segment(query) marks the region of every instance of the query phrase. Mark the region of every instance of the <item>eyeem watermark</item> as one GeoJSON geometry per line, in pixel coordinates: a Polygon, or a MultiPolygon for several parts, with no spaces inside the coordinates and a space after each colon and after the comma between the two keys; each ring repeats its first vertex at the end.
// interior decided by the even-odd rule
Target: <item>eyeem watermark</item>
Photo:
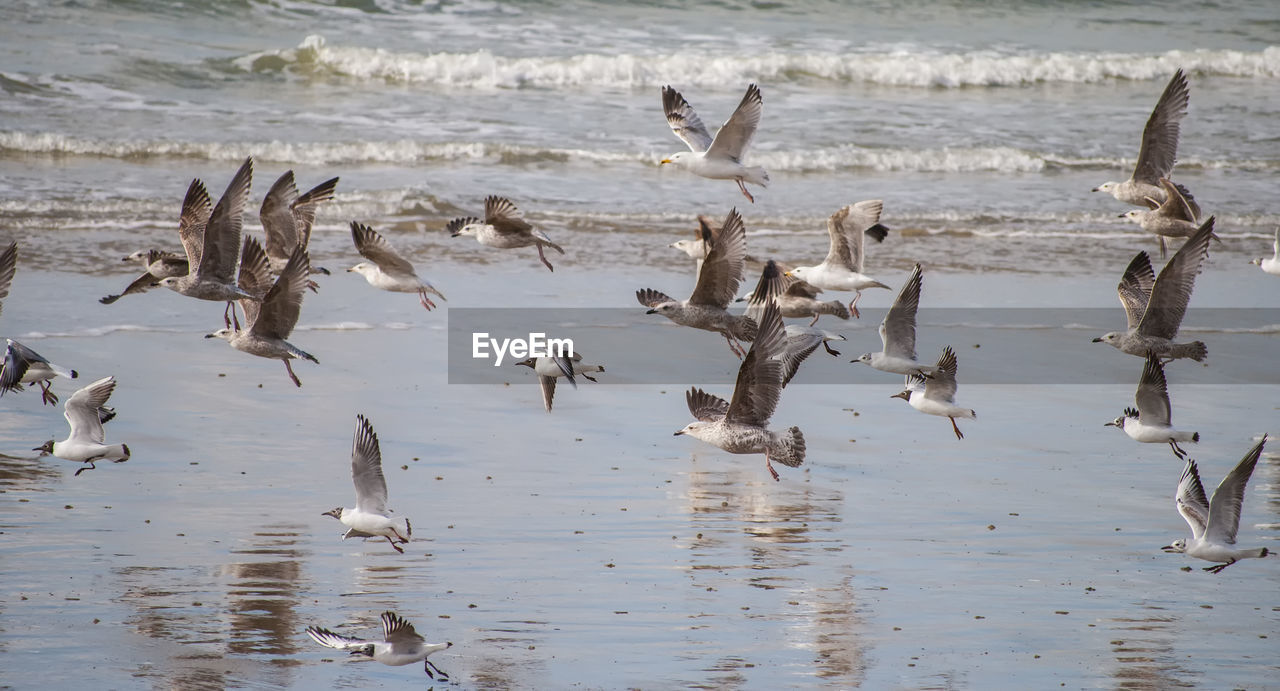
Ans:
{"type": "Polygon", "coordinates": [[[517,360],[533,357],[574,357],[574,346],[572,338],[548,338],[544,332],[530,332],[527,339],[519,338],[504,338],[500,340],[491,338],[489,332],[473,332],[472,337],[472,358],[477,359],[494,359],[493,367],[500,367],[506,355],[517,360]]]}

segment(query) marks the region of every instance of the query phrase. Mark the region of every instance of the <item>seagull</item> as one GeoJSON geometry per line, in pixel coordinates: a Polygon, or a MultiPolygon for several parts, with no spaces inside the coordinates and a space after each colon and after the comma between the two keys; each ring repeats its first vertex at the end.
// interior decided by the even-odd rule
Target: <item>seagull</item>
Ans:
{"type": "Polygon", "coordinates": [[[591,372],[605,372],[603,365],[588,365],[580,364],[583,358],[581,353],[575,352],[571,356],[557,355],[556,356],[531,358],[515,363],[516,366],[527,366],[538,374],[545,410],[551,412],[557,377],[565,377],[573,388],[578,388],[574,375],[579,375],[593,382],[598,381],[586,373],[591,372]]]}
{"type": "Polygon", "coordinates": [[[888,229],[879,223],[883,204],[881,200],[867,200],[843,207],[834,213],[828,220],[830,243],[828,255],[820,265],[807,267],[801,265],[786,273],[819,288],[840,291],[855,291],[855,297],[849,304],[849,310],[854,317],[861,317],[856,305],[863,289],[874,287],[889,289],[887,285],[863,275],[864,251],[864,234],[870,235],[879,242],[887,235],[888,229]]]}
{"type": "Polygon", "coordinates": [[[778,304],[781,316],[785,318],[795,318],[812,317],[809,326],[814,326],[822,314],[829,314],[843,320],[849,319],[849,312],[840,300],[822,301],[816,298],[823,290],[800,279],[783,275],[774,260],[768,260],[755,289],[748,297],[748,315],[755,319],[769,300],[778,304]]]}
{"type": "Polygon", "coordinates": [[[1245,489],[1268,437],[1264,434],[1262,438],[1226,476],[1215,491],[1211,502],[1207,501],[1195,460],[1188,459],[1177,489],[1176,500],[1177,510],[1191,527],[1193,537],[1190,541],[1179,539],[1161,549],[1167,552],[1188,554],[1193,557],[1219,563],[1202,569],[1217,574],[1240,559],[1266,557],[1271,553],[1267,548],[1239,549],[1235,547],[1245,489]]]}
{"type": "Polygon", "coordinates": [[[844,336],[824,329],[789,324],[785,326],[788,342],[787,351],[797,351],[806,348],[812,343],[820,343],[829,354],[836,357],[840,356],[840,352],[831,347],[830,342],[847,340],[844,336]]]}
{"type": "Polygon", "coordinates": [[[694,240],[684,239],[671,243],[669,247],[680,250],[699,262],[699,267],[709,251],[714,239],[719,235],[720,229],[709,216],[699,214],[697,218],[699,225],[694,234],[694,240]]]}
{"type": "Polygon", "coordinates": [[[483,221],[474,217],[455,218],[446,225],[446,230],[454,237],[466,235],[474,236],[480,244],[501,249],[510,249],[535,245],[541,261],[550,271],[555,270],[544,254],[544,246],[554,249],[561,254],[565,253],[561,247],[551,241],[547,235],[522,218],[521,214],[512,202],[505,198],[491,195],[485,199],[485,217],[483,221]]]}
{"type": "Polygon", "coordinates": [[[956,375],[958,363],[954,352],[950,346],[946,346],[937,363],[935,370],[927,377],[916,374],[907,374],[907,389],[890,397],[902,399],[921,412],[950,418],[957,439],[963,439],[963,435],[956,424],[956,417],[976,419],[976,411],[955,405],[954,398],[957,388],[956,375]]]}
{"type": "Polygon", "coordinates": [[[1269,258],[1265,257],[1261,257],[1253,260],[1249,263],[1257,265],[1266,273],[1274,275],[1280,275],[1280,226],[1278,226],[1275,235],[1275,239],[1273,242],[1273,256],[1269,258]]]}
{"type": "Polygon", "coordinates": [[[398,553],[405,551],[395,543],[408,544],[411,536],[411,525],[407,518],[392,519],[386,506],[387,490],[382,468],[380,450],[377,436],[368,420],[362,415],[358,415],[352,453],[352,475],[356,493],[356,509],[339,507],[321,514],[334,517],[349,528],[343,536],[343,540],[353,537],[367,538],[384,537],[398,553]]]}
{"type": "Polygon", "coordinates": [[[252,175],[253,159],[248,157],[231,181],[203,227],[196,223],[180,226],[180,235],[192,270],[186,276],[163,278],[159,284],[183,295],[210,301],[227,301],[228,309],[223,321],[230,327],[229,311],[233,300],[258,298],[244,293],[236,284],[244,206],[248,199],[252,175]]]}
{"type": "Polygon", "coordinates": [[[4,356],[3,365],[0,365],[0,395],[11,390],[22,391],[24,384],[38,383],[42,391],[42,402],[47,405],[56,405],[59,397],[50,390],[52,379],[58,376],[73,379],[78,378],[78,372],[55,365],[29,348],[11,339],[6,339],[7,345],[4,356]]]}
{"type": "Polygon", "coordinates": [[[911,275],[901,289],[878,329],[882,344],[882,352],[866,353],[851,362],[865,363],[878,370],[897,374],[931,376],[937,371],[935,367],[918,362],[915,349],[916,333],[916,318],[922,285],[922,268],[917,262],[911,275]]]}
{"type": "Polygon", "coordinates": [[[679,301],[653,289],[638,289],[636,296],[640,304],[650,308],[648,314],[661,314],[677,324],[720,333],[725,337],[735,355],[742,357],[743,350],[736,341],[751,341],[755,338],[756,322],[748,317],[729,314],[726,309],[735,296],[742,279],[745,266],[746,243],[745,226],[735,207],[726,217],[719,238],[715,240],[698,273],[694,291],[688,300],[679,301]]]}
{"type": "Polygon", "coordinates": [[[350,226],[353,241],[358,252],[369,261],[359,263],[346,270],[362,275],[370,285],[386,291],[415,293],[419,295],[422,306],[429,311],[437,306],[427,294],[433,294],[446,301],[445,296],[428,282],[424,281],[417,276],[412,264],[401,256],[381,235],[366,225],[353,221],[350,226]]]}
{"type": "Polygon", "coordinates": [[[103,304],[112,304],[125,295],[146,292],[164,278],[186,276],[189,272],[189,263],[185,255],[154,249],[136,251],[121,259],[124,261],[140,261],[145,272],[128,285],[122,293],[105,296],[98,301],[103,304]]]}
{"type": "Polygon", "coordinates": [[[1179,460],[1185,458],[1185,453],[1177,442],[1199,442],[1199,432],[1186,432],[1175,430],[1171,425],[1171,409],[1165,374],[1159,357],[1149,352],[1135,395],[1136,408],[1126,408],[1121,416],[1103,426],[1114,426],[1122,430],[1131,438],[1139,442],[1154,443],[1168,443],[1179,460]]]}
{"type": "Polygon", "coordinates": [[[422,636],[416,633],[414,626],[395,613],[388,611],[381,614],[383,637],[382,641],[365,640],[343,636],[318,626],[310,626],[305,631],[317,643],[330,648],[349,651],[351,655],[360,655],[389,666],[401,666],[423,661],[426,674],[434,680],[437,674],[442,681],[447,681],[450,677],[427,659],[434,653],[450,648],[453,643],[427,644],[422,636]]]}
{"type": "MultiPolygon", "coordinates": [[[[339,178],[335,177],[321,183],[302,195],[298,195],[293,170],[288,170],[273,184],[264,199],[259,216],[266,238],[265,248],[272,274],[279,274],[287,264],[295,247],[308,248],[317,207],[320,203],[332,200],[339,178]]],[[[310,272],[329,274],[327,269],[313,267],[310,272]]]]}
{"type": "MultiPolygon", "coordinates": [[[[1186,77],[1182,70],[1178,69],[1166,87],[1151,114],[1144,128],[1141,145],[1134,172],[1129,179],[1123,182],[1106,182],[1092,190],[1110,193],[1117,200],[1135,206],[1146,207],[1148,197],[1162,203],[1165,199],[1165,191],[1159,184],[1159,180],[1170,176],[1175,165],[1181,120],[1186,114],[1189,101],[1189,91],[1186,77]]],[[[1177,186],[1197,217],[1201,212],[1188,191],[1184,188],[1177,186]]]]}
{"type": "Polygon", "coordinates": [[[662,88],[662,98],[665,115],[673,132],[688,145],[690,151],[675,153],[661,160],[661,165],[669,163],[705,178],[734,180],[745,197],[754,204],[754,199],[745,186],[745,181],[766,188],[770,177],[762,167],[747,167],[740,162],[755,135],[762,112],[762,98],[758,85],[751,83],[738,106],[713,139],[697,114],[680,93],[668,85],[662,88]]]}
{"type": "Polygon", "coordinates": [[[68,460],[88,464],[75,471],[75,476],[86,470],[96,469],[95,462],[109,460],[118,463],[126,461],[130,458],[130,450],[126,444],[106,445],[104,441],[103,422],[114,416],[114,411],[103,407],[117,385],[115,378],[110,376],[92,383],[74,393],[65,403],[64,415],[70,426],[69,438],[61,441],[50,440],[34,450],[68,460]]]}
{"type": "Polygon", "coordinates": [[[766,427],[777,405],[786,376],[786,336],[777,306],[769,303],[764,310],[758,334],[739,369],[732,400],[727,402],[696,387],[687,391],[686,400],[691,413],[698,420],[675,432],[675,436],[688,435],[735,454],[765,453],[767,468],[775,481],[780,479],[771,462],[776,461],[790,467],[800,467],[805,457],[805,443],[802,431],[794,426],[782,433],[773,432],[766,427]]]}
{"type": "Polygon", "coordinates": [[[245,298],[238,302],[245,315],[245,327],[225,328],[204,336],[208,338],[221,338],[238,350],[261,357],[282,360],[292,381],[301,388],[301,382],[291,368],[290,359],[301,358],[319,364],[316,358],[286,341],[299,319],[302,300],[309,281],[309,256],[303,244],[296,245],[289,261],[272,285],[269,274],[267,256],[255,239],[249,237],[245,239],[239,287],[248,294],[260,295],[270,283],[259,303],[245,298]]]}
{"type": "Polygon", "coordinates": [[[1157,236],[1161,251],[1161,259],[1165,258],[1167,252],[1165,237],[1186,238],[1194,234],[1199,228],[1198,210],[1191,206],[1178,187],[1166,178],[1160,178],[1159,183],[1165,191],[1165,198],[1163,204],[1148,196],[1147,200],[1151,210],[1132,210],[1120,215],[1135,222],[1144,230],[1157,236]]]}
{"type": "Polygon", "coordinates": [[[1183,319],[1196,277],[1208,252],[1208,243],[1213,234],[1214,217],[1210,217],[1200,228],[1174,255],[1154,280],[1149,259],[1145,251],[1139,252],[1129,264],[1118,286],[1119,297],[1127,315],[1128,327],[1125,332],[1111,332],[1092,340],[1111,345],[1128,354],[1145,357],[1150,350],[1166,361],[1186,357],[1200,362],[1207,356],[1207,348],[1203,342],[1173,343],[1183,319]]]}

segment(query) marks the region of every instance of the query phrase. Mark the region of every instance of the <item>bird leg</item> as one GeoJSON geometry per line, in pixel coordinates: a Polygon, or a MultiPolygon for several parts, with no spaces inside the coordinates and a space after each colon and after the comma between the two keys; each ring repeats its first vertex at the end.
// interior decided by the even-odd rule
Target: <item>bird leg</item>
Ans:
{"type": "Polygon", "coordinates": [[[43,380],[38,382],[39,385],[42,391],[42,403],[49,405],[56,405],[58,401],[58,397],[51,392],[51,382],[48,380],[43,380]]]}
{"type": "Polygon", "coordinates": [[[780,481],[780,477],[779,475],[772,465],[769,457],[766,453],[766,467],[775,481],[780,481]]]}
{"type": "Polygon", "coordinates": [[[849,303],[849,310],[854,318],[860,318],[860,314],[856,306],[857,303],[861,296],[861,291],[855,291],[855,296],[853,300],[849,303]]]}
{"type": "Polygon", "coordinates": [[[1163,236],[1157,236],[1158,238],[1160,250],[1160,255],[1162,260],[1165,259],[1167,253],[1166,242],[1163,236]]]}
{"type": "Polygon", "coordinates": [[[1181,460],[1185,460],[1185,451],[1177,443],[1177,442],[1171,439],[1169,442],[1175,456],[1181,460]]]}
{"type": "Polygon", "coordinates": [[[546,265],[548,269],[554,272],[554,268],[545,256],[542,244],[538,242],[537,247],[540,259],[544,265],[546,265]]]}
{"type": "Polygon", "coordinates": [[[963,439],[963,434],[959,429],[957,425],[954,417],[949,417],[949,421],[950,420],[957,439],[963,439]]]}
{"type": "Polygon", "coordinates": [[[87,461],[88,465],[83,466],[76,471],[73,476],[77,477],[86,470],[92,470],[96,469],[95,461],[87,461]]]}
{"type": "Polygon", "coordinates": [[[1229,562],[1212,566],[1207,567],[1203,567],[1203,570],[1208,572],[1215,573],[1220,573],[1224,569],[1229,566],[1235,563],[1235,560],[1229,562]]]}
{"type": "Polygon", "coordinates": [[[744,195],[749,201],[749,202],[754,203],[754,199],[745,186],[743,182],[742,178],[734,178],[737,184],[744,195]]]}
{"type": "Polygon", "coordinates": [[[816,312],[809,326],[812,327],[815,325],[821,315],[817,314],[816,312]]]}
{"type": "MultiPolygon", "coordinates": [[[[233,304],[231,308],[232,323],[235,331],[241,331],[241,326],[238,320],[237,312],[236,308],[233,304]]],[[[247,312],[246,317],[247,319],[247,312]]]]}
{"type": "Polygon", "coordinates": [[[226,307],[224,311],[224,322],[225,328],[231,329],[231,323],[230,314],[233,308],[233,303],[229,300],[226,307]]]}
{"type": "Polygon", "coordinates": [[[437,306],[428,296],[425,288],[420,288],[418,292],[420,296],[420,301],[424,308],[430,311],[437,306]]]}
{"type": "Polygon", "coordinates": [[[318,289],[319,285],[315,280],[308,279],[306,287],[314,293],[318,293],[318,289]]]}
{"type": "Polygon", "coordinates": [[[403,554],[404,550],[395,543],[389,536],[385,536],[391,546],[399,553],[403,554]]]}
{"type": "Polygon", "coordinates": [[[290,362],[286,357],[282,359],[286,367],[286,368],[291,379],[295,385],[300,388],[301,387],[301,383],[299,379],[292,370],[290,362]]]}
{"type": "Polygon", "coordinates": [[[824,340],[822,344],[824,348],[830,355],[840,357],[840,353],[831,347],[828,342],[824,340]]]}
{"type": "Polygon", "coordinates": [[[733,353],[740,359],[744,358],[745,352],[734,340],[728,333],[723,333],[733,353]]]}

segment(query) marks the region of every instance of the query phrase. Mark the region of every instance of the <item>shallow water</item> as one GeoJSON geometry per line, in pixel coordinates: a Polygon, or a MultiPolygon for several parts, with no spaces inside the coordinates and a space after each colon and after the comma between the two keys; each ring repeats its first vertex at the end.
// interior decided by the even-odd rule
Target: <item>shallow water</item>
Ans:
{"type": "MultiPolygon", "coordinates": [[[[211,8],[144,1],[33,4],[0,10],[10,34],[0,46],[0,241],[20,240],[20,268],[0,319],[0,330],[82,376],[54,384],[59,396],[109,373],[119,380],[107,440],[128,442],[134,457],[73,477],[75,465],[28,451],[66,426],[31,390],[0,401],[0,685],[121,688],[363,688],[423,682],[421,667],[389,668],[318,647],[302,631],[313,623],[351,635],[376,635],[380,611],[397,610],[430,640],[455,643],[432,658],[462,688],[719,688],[1266,687],[1279,677],[1280,575],[1274,558],[1244,561],[1215,576],[1159,548],[1188,532],[1172,501],[1182,464],[1163,445],[1138,445],[1104,424],[1131,404],[1142,361],[1088,340],[1123,325],[1114,285],[1135,251],[1159,251],[1095,185],[1128,174],[1145,117],[1174,68],[1187,68],[1193,89],[1176,175],[1218,219],[1221,238],[1196,286],[1182,336],[1208,342],[1209,361],[1168,366],[1175,423],[1204,435],[1191,449],[1209,489],[1279,417],[1280,282],[1246,263],[1266,251],[1278,222],[1273,175],[1280,164],[1280,30],[1270,3],[1174,3],[1153,17],[1147,5],[923,4],[740,3],[599,5],[591,3],[248,2],[211,8]],[[728,397],[737,366],[719,335],[679,331],[634,303],[639,287],[686,296],[693,265],[666,245],[691,233],[696,213],[744,212],[751,255],[797,263],[822,257],[830,211],[861,198],[883,198],[890,238],[868,250],[869,273],[896,288],[918,261],[926,267],[918,351],[926,360],[950,343],[960,356],[960,401],[978,411],[958,442],[947,424],[890,399],[902,382],[847,362],[879,345],[875,328],[893,293],[866,291],[861,321],[820,323],[847,336],[838,359],[816,352],[784,394],[772,425],[804,428],[808,460],[773,483],[759,457],[737,457],[673,433],[690,421],[682,393],[694,384],[728,397]],[[319,210],[312,261],[333,271],[307,299],[292,341],[321,361],[294,365],[304,387],[295,389],[281,366],[201,337],[220,325],[220,308],[159,291],[98,305],[137,275],[117,258],[144,246],[177,247],[173,224],[188,180],[200,176],[216,196],[245,154],[256,158],[251,234],[261,193],[287,168],[303,189],[340,174],[337,200],[319,210]],[[753,79],[765,90],[765,120],[751,155],[774,179],[751,206],[729,183],[694,179],[657,162],[680,147],[660,118],[658,87],[676,84],[714,128],[753,79]],[[462,361],[449,345],[477,314],[523,330],[525,322],[584,325],[579,350],[608,371],[575,390],[561,383],[550,415],[529,370],[462,361]],[[413,521],[415,539],[400,556],[386,544],[351,542],[323,511],[352,501],[348,456],[356,413],[368,415],[381,439],[392,508],[413,521]],[[496,253],[440,230],[451,216],[478,213],[486,194],[506,194],[567,251],[547,273],[532,250],[496,253]],[[377,292],[343,269],[355,263],[347,223],[373,224],[449,297],[430,314],[412,296],[377,292]]],[[[1242,511],[1240,544],[1280,548],[1280,445],[1259,462],[1242,511]]]]}

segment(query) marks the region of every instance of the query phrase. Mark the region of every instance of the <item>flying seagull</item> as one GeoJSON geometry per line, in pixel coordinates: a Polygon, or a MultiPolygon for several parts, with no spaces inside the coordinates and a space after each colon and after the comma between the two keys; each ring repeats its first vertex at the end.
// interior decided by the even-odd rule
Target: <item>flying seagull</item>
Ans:
{"type": "Polygon", "coordinates": [[[1273,242],[1273,254],[1271,258],[1262,257],[1251,260],[1251,264],[1257,265],[1266,273],[1280,276],[1280,226],[1278,226],[1275,233],[1275,238],[1273,242]]]}
{"type": "Polygon", "coordinates": [[[587,372],[605,372],[604,366],[598,365],[581,364],[583,357],[580,352],[574,352],[571,357],[564,355],[531,358],[515,363],[516,366],[527,366],[538,375],[544,406],[547,412],[551,412],[556,385],[556,380],[561,377],[565,377],[573,388],[577,388],[575,377],[579,375],[593,382],[598,381],[587,372]]]}
{"type": "Polygon", "coordinates": [[[662,98],[665,115],[673,132],[688,145],[690,151],[675,153],[661,160],[661,165],[669,163],[705,178],[734,180],[746,198],[754,204],[754,198],[744,185],[748,182],[766,188],[769,181],[768,173],[762,168],[745,166],[741,162],[756,132],[762,112],[762,98],[758,85],[751,83],[738,106],[713,139],[694,110],[679,92],[669,86],[662,87],[662,98]]]}
{"type": "Polygon", "coordinates": [[[864,268],[864,235],[870,235],[879,242],[887,235],[888,229],[879,223],[883,203],[879,200],[865,200],[839,209],[828,219],[829,251],[823,262],[815,266],[799,266],[786,273],[819,288],[838,291],[855,291],[855,297],[849,304],[849,310],[855,318],[860,316],[856,304],[863,289],[875,287],[888,289],[888,286],[863,274],[864,268]]]}
{"type": "Polygon", "coordinates": [[[916,338],[916,319],[922,285],[922,268],[917,262],[911,275],[901,289],[878,329],[882,344],[882,352],[866,353],[851,362],[863,362],[878,370],[905,375],[931,375],[936,371],[936,367],[918,362],[915,348],[916,338]]]}
{"type": "Polygon", "coordinates": [[[954,398],[957,387],[956,375],[958,364],[955,354],[950,346],[946,346],[937,363],[935,370],[927,377],[916,374],[907,374],[907,389],[890,397],[903,399],[920,412],[949,418],[957,439],[963,439],[963,435],[956,424],[956,417],[976,419],[976,411],[956,405],[954,398]]]}
{"type": "Polygon", "coordinates": [[[851,315],[840,300],[823,301],[816,298],[823,290],[800,279],[784,275],[774,260],[768,260],[755,289],[748,297],[748,306],[747,315],[756,319],[766,303],[772,301],[778,305],[781,316],[785,318],[797,318],[812,317],[809,326],[813,326],[823,314],[828,314],[843,320],[848,320],[851,315]]]}
{"type": "Polygon", "coordinates": [[[510,249],[535,245],[541,261],[550,270],[555,270],[544,254],[544,246],[554,249],[561,254],[566,253],[560,246],[552,242],[546,234],[534,228],[521,214],[512,202],[502,197],[490,196],[485,199],[485,217],[483,221],[474,217],[455,218],[445,226],[451,237],[473,236],[480,244],[500,249],[510,249]]]}
{"type": "Polygon", "coordinates": [[[449,677],[428,659],[432,654],[452,646],[451,642],[439,644],[426,644],[424,638],[415,631],[414,626],[393,612],[382,612],[383,640],[366,640],[343,636],[318,626],[310,626],[305,631],[317,643],[330,648],[349,651],[351,655],[367,657],[388,666],[401,666],[423,661],[425,673],[434,680],[437,674],[442,681],[447,681],[449,677]]]}
{"type": "Polygon", "coordinates": [[[1262,438],[1226,476],[1215,491],[1211,501],[1207,500],[1195,460],[1188,459],[1177,489],[1176,508],[1192,529],[1192,540],[1179,539],[1161,549],[1173,553],[1182,553],[1211,562],[1222,562],[1202,569],[1217,574],[1240,559],[1267,557],[1270,553],[1269,548],[1240,549],[1235,547],[1245,489],[1268,438],[1264,434],[1262,438]]]}
{"type": "Polygon", "coordinates": [[[119,294],[108,295],[98,300],[103,304],[112,304],[124,296],[145,292],[159,283],[163,278],[186,276],[189,272],[189,264],[186,256],[153,248],[146,250],[138,250],[123,258],[122,262],[137,261],[143,265],[144,273],[133,281],[119,294]]]}
{"type": "Polygon", "coordinates": [[[1161,252],[1161,258],[1165,259],[1167,252],[1165,237],[1184,238],[1192,236],[1199,228],[1198,209],[1194,209],[1187,201],[1178,187],[1166,178],[1161,178],[1159,182],[1166,192],[1163,204],[1152,198],[1147,198],[1150,210],[1131,210],[1120,216],[1136,222],[1144,230],[1157,236],[1161,252]]]}
{"type": "Polygon", "coordinates": [[[407,518],[392,519],[387,508],[387,489],[383,472],[378,438],[370,422],[362,415],[358,415],[352,451],[352,477],[356,492],[356,505],[355,509],[339,507],[321,514],[334,517],[349,528],[342,539],[354,537],[365,538],[384,537],[398,553],[405,551],[396,543],[407,544],[411,537],[411,525],[407,518]]]}
{"type": "MultiPolygon", "coordinates": [[[[266,237],[265,250],[270,263],[271,273],[277,274],[283,271],[296,247],[308,248],[316,213],[316,207],[321,203],[332,200],[339,178],[335,177],[323,182],[300,196],[297,190],[293,170],[288,170],[273,184],[264,198],[259,216],[266,237]]],[[[310,272],[328,274],[328,270],[313,266],[310,272]]]]}
{"type": "Polygon", "coordinates": [[[417,293],[423,307],[429,311],[437,306],[428,295],[433,294],[445,301],[443,294],[428,282],[418,277],[412,264],[401,256],[381,235],[366,225],[353,221],[350,226],[353,241],[358,252],[369,261],[359,263],[347,270],[362,275],[370,285],[386,291],[397,292],[417,293]]]}
{"type": "Polygon", "coordinates": [[[1179,249],[1155,279],[1146,251],[1139,252],[1130,263],[1117,287],[1120,300],[1127,316],[1127,331],[1110,332],[1092,340],[1108,344],[1128,354],[1144,357],[1150,352],[1165,360],[1185,358],[1201,361],[1208,355],[1204,342],[1174,343],[1186,310],[1196,278],[1208,253],[1208,243],[1213,235],[1214,217],[1210,217],[1190,239],[1179,249]]]}
{"type": "MultiPolygon", "coordinates": [[[[68,370],[53,364],[27,347],[13,340],[6,339],[7,343],[3,361],[0,365],[0,396],[11,390],[23,391],[23,384],[38,383],[41,388],[43,404],[56,405],[58,398],[50,389],[51,380],[57,376],[76,378],[79,374],[74,370],[68,370]]],[[[3,307],[3,302],[8,296],[17,265],[17,242],[12,242],[0,255],[0,311],[3,307]]]]}
{"type": "Polygon", "coordinates": [[[75,476],[86,470],[96,469],[95,462],[110,460],[117,463],[129,460],[131,453],[126,444],[105,445],[103,422],[114,416],[114,411],[104,407],[115,387],[117,381],[110,376],[92,383],[74,393],[65,403],[64,415],[70,426],[69,436],[63,441],[50,440],[34,450],[68,460],[88,464],[75,471],[75,476]]]}
{"type": "Polygon", "coordinates": [[[1125,408],[1122,415],[1103,425],[1118,427],[1136,441],[1150,443],[1168,443],[1176,456],[1181,460],[1186,454],[1177,442],[1199,442],[1199,432],[1185,432],[1174,429],[1171,424],[1171,408],[1163,366],[1158,356],[1149,352],[1140,379],[1135,397],[1136,408],[1125,408]]]}

